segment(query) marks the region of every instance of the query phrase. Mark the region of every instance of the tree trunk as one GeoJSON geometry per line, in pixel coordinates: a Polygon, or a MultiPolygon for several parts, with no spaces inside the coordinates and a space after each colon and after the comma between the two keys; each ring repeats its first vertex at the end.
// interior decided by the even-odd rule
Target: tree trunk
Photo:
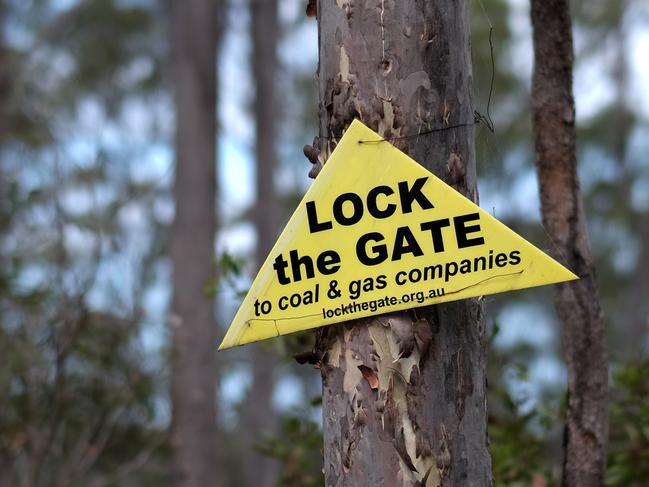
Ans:
{"type": "MultiPolygon", "coordinates": [[[[256,263],[259,269],[266,259],[278,234],[280,207],[274,184],[274,176],[277,165],[277,136],[278,114],[276,86],[277,67],[278,9],[277,0],[251,1],[252,65],[253,76],[256,89],[254,111],[256,126],[256,140],[255,144],[257,177],[256,186],[256,205],[254,211],[254,219],[257,232],[256,263]]],[[[276,427],[275,417],[272,406],[272,395],[274,387],[274,367],[277,363],[277,354],[268,348],[268,344],[252,344],[248,352],[252,367],[252,386],[247,396],[244,412],[244,422],[249,438],[247,447],[256,468],[246,470],[246,485],[257,487],[274,487],[277,480],[277,470],[275,461],[254,451],[253,445],[264,433],[273,433],[276,427]]]]}
{"type": "Polygon", "coordinates": [[[563,337],[568,374],[568,400],[563,481],[566,486],[595,486],[604,484],[606,462],[608,373],[604,325],[600,308],[576,167],[575,116],[572,87],[573,48],[568,0],[532,0],[531,14],[534,31],[535,61],[532,90],[533,120],[537,168],[544,225],[555,246],[555,256],[579,276],[580,280],[557,284],[555,303],[558,315],[563,325],[563,337]]]}
{"type": "Polygon", "coordinates": [[[220,10],[215,0],[172,0],[172,63],[176,112],[176,137],[175,218],[171,235],[171,257],[173,265],[173,286],[172,313],[170,321],[173,344],[172,383],[172,437],[174,485],[186,487],[202,487],[218,485],[216,405],[216,330],[213,300],[206,294],[205,285],[215,278],[214,259],[216,176],[216,59],[220,28],[220,10]]]}
{"type": "MultiPolygon", "coordinates": [[[[4,30],[0,29],[0,150],[4,148],[7,137],[8,100],[10,96],[10,76],[5,41],[4,30]]],[[[0,158],[0,244],[5,231],[9,224],[11,209],[10,211],[8,184],[5,178],[5,167],[4,160],[0,158]]],[[[4,25],[6,20],[6,8],[5,1],[0,0],[0,25],[4,25]]],[[[4,259],[0,258],[0,265],[4,259]]]]}
{"type": "MultiPolygon", "coordinates": [[[[326,485],[331,486],[491,486],[491,462],[487,447],[487,423],[485,381],[485,334],[482,304],[477,298],[366,319],[321,330],[320,342],[326,353],[322,363],[326,485]],[[379,379],[378,390],[372,390],[361,372],[371,370],[379,379]]],[[[474,123],[467,1],[442,0],[434,2],[416,0],[359,2],[355,0],[320,1],[318,5],[320,60],[319,75],[321,159],[326,159],[344,130],[355,116],[441,178],[453,177],[459,190],[475,201],[477,197],[475,172],[474,123]],[[459,173],[449,176],[449,160],[459,173]]]]}
{"type": "MultiPolygon", "coordinates": [[[[9,100],[11,84],[10,83],[10,75],[8,63],[9,59],[5,42],[4,30],[0,30],[0,147],[2,146],[7,135],[7,120],[9,115],[7,105],[9,100]]],[[[7,8],[4,1],[0,1],[0,25],[4,26],[6,21],[6,12],[7,8]]]]}

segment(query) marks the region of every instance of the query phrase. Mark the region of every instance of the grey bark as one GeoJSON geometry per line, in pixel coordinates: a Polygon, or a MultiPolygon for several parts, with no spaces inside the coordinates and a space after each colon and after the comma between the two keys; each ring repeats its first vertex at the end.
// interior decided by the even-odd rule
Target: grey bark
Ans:
{"type": "Polygon", "coordinates": [[[536,160],[544,225],[555,246],[556,258],[564,262],[581,280],[556,285],[555,305],[562,325],[565,356],[568,372],[568,395],[563,482],[567,486],[595,486],[604,484],[608,427],[607,418],[608,382],[607,353],[604,324],[600,307],[576,165],[575,109],[572,88],[573,51],[569,5],[567,0],[532,0],[531,12],[533,28],[535,62],[532,87],[532,105],[536,160]]]}
{"type": "Polygon", "coordinates": [[[216,60],[222,10],[216,0],[171,0],[172,63],[176,114],[176,173],[174,189],[175,217],[171,234],[170,250],[173,267],[172,313],[170,320],[173,347],[172,368],[172,437],[173,485],[186,487],[202,487],[218,485],[216,402],[217,368],[216,359],[216,329],[213,300],[205,293],[205,285],[215,278],[214,259],[216,176],[216,60]]]}
{"type": "MultiPolygon", "coordinates": [[[[254,220],[257,233],[256,262],[258,269],[263,264],[277,236],[279,224],[279,199],[276,193],[273,179],[277,165],[277,146],[278,107],[276,90],[278,26],[278,0],[251,1],[252,69],[256,92],[254,110],[256,129],[255,153],[257,174],[256,189],[256,204],[254,210],[254,220]]],[[[274,434],[276,423],[272,405],[272,395],[274,387],[274,371],[278,355],[268,348],[268,344],[252,344],[248,351],[251,362],[252,386],[247,396],[244,412],[245,427],[248,432],[248,449],[251,461],[256,468],[246,470],[246,485],[258,487],[271,487],[277,484],[277,466],[275,461],[254,451],[254,443],[262,438],[264,434],[274,434]]]]}
{"type": "MultiPolygon", "coordinates": [[[[487,446],[487,423],[485,377],[485,333],[482,303],[472,299],[392,314],[323,329],[319,341],[325,352],[322,363],[325,458],[324,468],[327,486],[491,486],[491,462],[487,446]],[[378,389],[372,389],[362,374],[375,375],[379,380],[378,389]],[[390,354],[389,340],[399,344],[399,353],[390,354]]],[[[477,201],[474,143],[474,119],[467,1],[381,0],[362,2],[354,0],[318,1],[319,38],[320,161],[325,161],[344,129],[357,117],[431,171],[448,181],[469,198],[477,201]],[[440,130],[415,136],[435,128],[440,130]]]]}

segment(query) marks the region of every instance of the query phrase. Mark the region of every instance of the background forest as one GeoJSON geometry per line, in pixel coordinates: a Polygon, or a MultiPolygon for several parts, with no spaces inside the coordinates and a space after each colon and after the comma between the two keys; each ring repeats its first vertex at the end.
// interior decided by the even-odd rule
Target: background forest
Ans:
{"type": "MultiPolygon", "coordinates": [[[[261,261],[309,184],[310,165],[301,150],[317,133],[317,27],[314,18],[305,16],[306,0],[234,0],[214,3],[216,57],[210,74],[217,72],[216,199],[203,201],[204,218],[218,224],[210,272],[199,293],[172,280],[170,238],[197,230],[172,227],[177,200],[186,196],[174,185],[177,106],[173,92],[184,64],[172,56],[170,25],[178,13],[169,3],[149,0],[1,0],[0,17],[0,486],[154,486],[171,483],[173,332],[172,299],[190,303],[211,298],[217,339],[221,339],[261,261]]],[[[608,333],[611,376],[608,486],[646,485],[649,480],[649,161],[649,62],[649,4],[643,0],[577,0],[572,2],[576,61],[575,79],[580,175],[608,333]]],[[[320,375],[308,365],[297,365],[292,355],[310,350],[313,338],[308,332],[218,354],[215,365],[202,370],[204,380],[214,387],[217,415],[215,482],[222,486],[323,486],[320,422],[320,375]]],[[[555,485],[560,477],[566,375],[550,287],[487,297],[489,330],[489,430],[496,485],[555,485]]],[[[552,246],[541,225],[530,121],[531,31],[526,0],[471,0],[475,108],[486,116],[488,106],[496,131],[477,127],[480,205],[543,250],[552,246]]]]}

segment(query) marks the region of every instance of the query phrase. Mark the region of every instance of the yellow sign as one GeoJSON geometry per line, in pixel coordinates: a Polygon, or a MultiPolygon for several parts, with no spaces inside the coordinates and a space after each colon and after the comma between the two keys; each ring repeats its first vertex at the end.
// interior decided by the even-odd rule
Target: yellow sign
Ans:
{"type": "Polygon", "coordinates": [[[222,349],[299,331],[391,311],[577,279],[574,274],[505,226],[389,143],[367,143],[383,139],[360,122],[354,120],[292,216],[253,283],[221,344],[222,349]]]}

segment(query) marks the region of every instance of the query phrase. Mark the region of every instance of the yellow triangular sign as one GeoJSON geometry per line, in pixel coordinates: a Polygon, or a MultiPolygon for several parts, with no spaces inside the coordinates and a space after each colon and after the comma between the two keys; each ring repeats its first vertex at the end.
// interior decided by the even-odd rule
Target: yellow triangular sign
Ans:
{"type": "Polygon", "coordinates": [[[575,275],[387,142],[369,143],[362,141],[381,141],[380,136],[359,122],[354,121],[295,211],[254,281],[221,345],[222,349],[298,331],[386,312],[576,279],[575,275]]]}

